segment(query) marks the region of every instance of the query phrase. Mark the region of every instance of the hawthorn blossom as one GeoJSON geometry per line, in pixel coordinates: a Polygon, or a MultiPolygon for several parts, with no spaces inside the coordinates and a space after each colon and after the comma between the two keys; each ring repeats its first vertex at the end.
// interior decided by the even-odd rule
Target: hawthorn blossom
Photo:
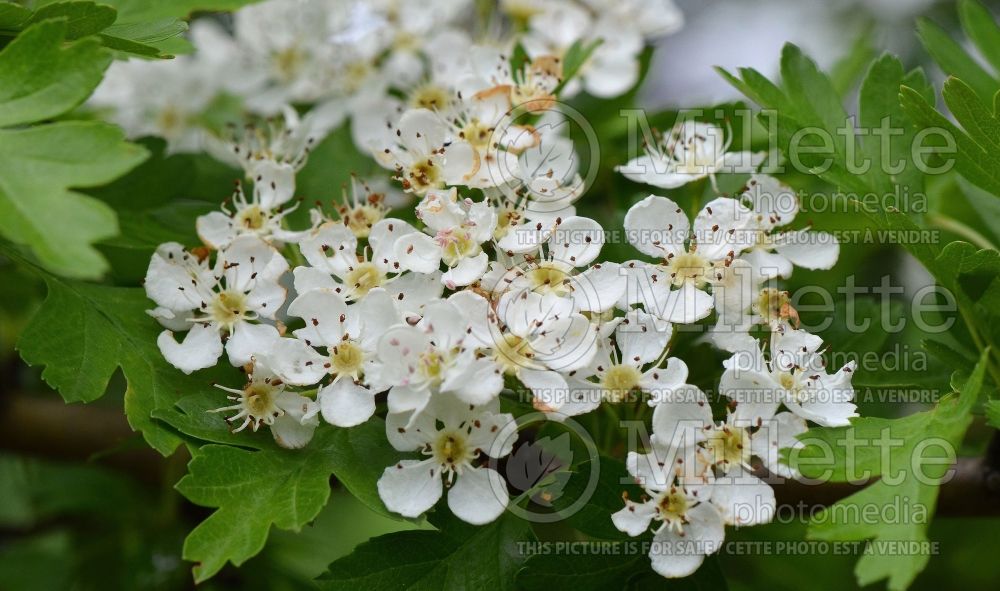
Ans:
{"type": "Polygon", "coordinates": [[[753,409],[754,416],[770,417],[781,403],[800,417],[823,426],[833,427],[850,425],[849,419],[858,416],[853,400],[855,395],[851,380],[857,363],[852,360],[833,374],[827,373],[821,351],[822,339],[803,330],[797,330],[783,323],[772,333],[769,348],[770,356],[766,358],[763,350],[757,346],[737,352],[726,362],[720,385],[722,393],[743,405],[744,409],[753,409]]]}
{"type": "Polygon", "coordinates": [[[447,185],[464,185],[477,173],[481,164],[478,153],[469,142],[449,136],[450,128],[436,113],[426,109],[412,109],[403,114],[396,128],[396,144],[373,151],[376,161],[384,167],[395,170],[396,176],[406,191],[421,195],[432,189],[442,188],[447,185]]]}
{"type": "Polygon", "coordinates": [[[712,124],[690,120],[686,120],[676,124],[666,135],[656,135],[645,143],[645,154],[615,168],[628,179],[661,188],[672,189],[708,176],[715,185],[715,173],[750,173],[763,161],[763,154],[751,152],[728,152],[732,138],[725,139],[725,131],[712,124]]]}
{"type": "Polygon", "coordinates": [[[469,199],[459,201],[457,191],[454,187],[447,191],[428,191],[416,208],[416,214],[431,235],[419,232],[408,233],[397,241],[394,247],[396,257],[405,269],[422,273],[432,273],[438,270],[442,262],[450,269],[441,276],[442,282],[452,290],[457,286],[467,286],[478,280],[487,269],[488,257],[482,248],[482,244],[491,240],[497,221],[496,213],[488,202],[474,202],[469,199]]]}
{"type": "Polygon", "coordinates": [[[402,452],[420,451],[426,459],[404,459],[386,468],[377,484],[380,497],[388,509],[405,517],[418,517],[436,504],[447,487],[449,508],[457,518],[475,525],[482,525],[493,521],[503,513],[509,501],[504,478],[495,470],[481,462],[487,456],[495,460],[510,455],[517,426],[512,415],[497,412],[495,403],[475,407],[445,393],[435,394],[427,409],[414,413],[390,413],[386,420],[386,434],[394,448],[402,452]]]}
{"type": "Polygon", "coordinates": [[[177,243],[165,243],[158,248],[151,259],[144,283],[147,296],[159,306],[148,313],[168,328],[159,335],[157,343],[166,360],[186,373],[213,366],[223,351],[223,341],[231,364],[238,367],[249,363],[254,355],[268,350],[271,342],[279,336],[274,325],[255,322],[262,319],[272,319],[285,300],[286,290],[277,281],[288,268],[286,260],[271,246],[251,234],[236,238],[227,248],[218,252],[214,267],[210,268],[207,260],[200,260],[177,243]],[[181,343],[175,341],[174,331],[189,329],[181,343]]]}
{"type": "MultiPolygon", "coordinates": [[[[690,323],[708,316],[716,305],[716,300],[707,288],[731,283],[730,268],[740,252],[751,243],[754,234],[749,230],[753,221],[748,209],[731,198],[715,198],[698,213],[692,225],[679,206],[668,198],[650,195],[630,208],[625,217],[624,224],[627,240],[643,254],[658,258],[660,262],[652,264],[636,261],[625,262],[622,267],[628,278],[628,286],[619,305],[624,308],[640,302],[646,311],[674,323],[690,323]]],[[[738,294],[730,294],[734,297],[749,297],[738,294]]]]}
{"type": "Polygon", "coordinates": [[[377,361],[368,367],[369,382],[376,391],[388,389],[389,412],[396,413],[422,410],[437,393],[452,393],[464,403],[479,405],[486,404],[501,392],[503,385],[502,372],[491,359],[477,357],[474,347],[466,346],[465,341],[470,331],[469,323],[459,309],[450,301],[436,301],[426,305],[421,318],[414,324],[401,324],[386,330],[377,344],[377,361]]]}
{"type": "Polygon", "coordinates": [[[216,387],[231,394],[228,399],[236,403],[210,412],[236,412],[225,420],[235,427],[233,432],[239,432],[249,427],[255,432],[263,425],[268,426],[276,442],[282,447],[293,449],[301,448],[308,444],[319,422],[317,416],[319,409],[314,401],[304,396],[286,389],[286,385],[265,367],[254,362],[246,384],[241,390],[215,384],[216,387]]]}
{"type": "Polygon", "coordinates": [[[612,403],[629,402],[635,392],[640,391],[650,395],[649,403],[652,407],[668,399],[674,391],[686,383],[689,368],[678,358],[664,358],[673,330],[671,325],[640,310],[632,310],[616,324],[613,341],[607,338],[601,339],[594,360],[584,368],[569,373],[566,379],[568,387],[568,401],[557,408],[561,416],[571,416],[593,411],[603,402],[612,403]]]}
{"type": "Polygon", "coordinates": [[[792,274],[793,265],[809,269],[831,269],[839,257],[839,244],[835,237],[825,232],[817,232],[806,229],[795,231],[779,231],[779,227],[786,226],[792,222],[799,210],[798,198],[792,189],[774,178],[766,175],[753,175],[747,183],[747,189],[740,197],[755,215],[757,228],[756,240],[750,250],[740,256],[752,265],[756,273],[764,278],[777,277],[787,278],[792,274]]]}
{"type": "Polygon", "coordinates": [[[295,290],[301,294],[315,288],[326,288],[342,296],[346,302],[363,299],[373,288],[384,287],[397,301],[397,305],[406,310],[416,311],[426,303],[440,296],[442,289],[438,273],[424,274],[406,273],[396,257],[395,243],[408,234],[418,232],[409,224],[399,219],[387,218],[375,223],[367,237],[370,249],[358,254],[358,239],[350,228],[339,222],[326,222],[316,228],[300,241],[299,248],[309,265],[294,268],[295,290]]]}
{"type": "Polygon", "coordinates": [[[636,502],[626,498],[625,507],[612,515],[612,521],[619,530],[633,537],[643,535],[654,525],[653,543],[650,547],[649,555],[653,570],[662,576],[670,578],[684,577],[694,573],[701,566],[705,556],[716,552],[721,548],[725,534],[723,514],[712,501],[715,490],[708,477],[681,478],[672,476],[668,479],[660,478],[645,478],[649,470],[641,471],[633,461],[628,467],[630,473],[642,484],[645,494],[642,501],[636,502]]]}
{"type": "Polygon", "coordinates": [[[352,427],[367,421],[375,411],[375,394],[364,381],[365,368],[374,363],[378,340],[391,326],[403,322],[391,297],[383,288],[373,288],[361,302],[349,306],[339,294],[327,288],[315,288],[299,295],[288,307],[288,315],[303,319],[305,326],[292,332],[296,338],[282,338],[274,343],[264,360],[285,383],[303,386],[317,384],[329,376],[331,380],[319,388],[316,399],[323,417],[327,422],[340,427],[352,427]]]}

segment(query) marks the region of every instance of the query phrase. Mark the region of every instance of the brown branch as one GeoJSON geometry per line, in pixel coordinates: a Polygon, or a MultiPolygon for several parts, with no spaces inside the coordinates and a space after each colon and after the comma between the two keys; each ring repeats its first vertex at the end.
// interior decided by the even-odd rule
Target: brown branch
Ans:
{"type": "Polygon", "coordinates": [[[95,405],[67,404],[53,394],[27,394],[6,392],[0,400],[0,449],[52,460],[75,462],[89,462],[127,472],[138,480],[150,484],[162,483],[165,459],[145,444],[131,428],[120,410],[95,405]]]}
{"type": "MultiPolygon", "coordinates": [[[[165,473],[165,459],[151,449],[127,446],[137,438],[122,413],[109,407],[64,404],[61,399],[50,395],[6,394],[0,408],[0,449],[61,461],[93,462],[123,471],[144,482],[162,484],[165,473]]],[[[984,458],[959,458],[953,477],[941,486],[936,514],[943,516],[1000,516],[1000,439],[994,438],[984,458]]],[[[865,486],[843,483],[807,484],[790,480],[772,483],[779,504],[810,510],[818,506],[827,506],[856,492],[865,486]]],[[[762,471],[757,474],[766,480],[768,475],[762,471]]],[[[145,446],[141,439],[136,445],[145,446]]]]}

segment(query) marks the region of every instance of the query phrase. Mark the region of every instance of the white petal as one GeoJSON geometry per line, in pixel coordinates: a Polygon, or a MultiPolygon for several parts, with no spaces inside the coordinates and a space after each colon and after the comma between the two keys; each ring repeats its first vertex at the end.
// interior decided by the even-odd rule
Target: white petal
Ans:
{"type": "Polygon", "coordinates": [[[237,235],[237,230],[231,217],[219,211],[215,211],[198,217],[196,221],[196,227],[199,238],[207,245],[213,248],[218,249],[226,247],[237,235]]]}
{"type": "Polygon", "coordinates": [[[338,287],[337,282],[333,280],[329,272],[320,270],[313,267],[305,266],[295,267],[293,271],[295,291],[301,295],[312,289],[327,289],[332,291],[338,287]]]}
{"type": "Polygon", "coordinates": [[[839,256],[839,243],[834,236],[825,232],[816,232],[805,230],[794,232],[788,232],[775,237],[775,247],[776,251],[797,266],[808,269],[830,269],[835,265],[839,256]]]}
{"type": "Polygon", "coordinates": [[[317,401],[320,406],[323,418],[329,423],[339,427],[351,427],[362,424],[373,415],[376,407],[373,393],[365,387],[356,384],[351,380],[344,378],[320,389],[317,395],[317,401]]]}
{"type": "Polygon", "coordinates": [[[571,277],[572,296],[580,311],[603,312],[611,309],[623,296],[627,287],[627,278],[617,263],[603,263],[594,266],[581,273],[571,277]]]}
{"type": "Polygon", "coordinates": [[[165,330],[158,336],[157,343],[161,352],[166,360],[172,365],[185,373],[189,374],[197,370],[213,366],[221,355],[223,349],[220,335],[217,329],[211,325],[195,324],[185,336],[181,343],[177,343],[171,331],[165,330]]]}
{"type": "Polygon", "coordinates": [[[778,277],[785,278],[791,276],[793,270],[793,266],[790,260],[782,254],[769,252],[761,249],[755,249],[742,255],[740,259],[749,263],[755,275],[767,279],[778,277]]]}
{"type": "Polygon", "coordinates": [[[459,361],[460,369],[441,384],[442,391],[454,392],[458,398],[470,404],[477,405],[486,404],[497,396],[503,388],[503,377],[501,372],[491,359],[481,358],[468,361],[459,361]]]}
{"type": "Polygon", "coordinates": [[[653,430],[658,442],[673,447],[682,447],[692,445],[703,437],[703,428],[712,423],[712,411],[707,399],[704,394],[694,386],[686,386],[675,391],[671,399],[655,407],[652,420],[653,430]]]}
{"type": "Polygon", "coordinates": [[[343,224],[338,222],[328,222],[318,228],[298,244],[303,256],[313,268],[341,277],[345,275],[350,267],[356,264],[357,239],[352,231],[343,224]]]}
{"type": "Polygon", "coordinates": [[[266,324],[252,324],[248,322],[242,321],[237,323],[232,334],[226,344],[226,350],[231,364],[236,368],[247,364],[256,356],[266,357],[270,353],[271,349],[280,337],[278,331],[274,326],[266,324]]]}
{"type": "Polygon", "coordinates": [[[301,339],[307,340],[314,346],[335,345],[341,341],[345,333],[344,321],[348,313],[348,308],[342,297],[334,291],[327,289],[313,289],[303,293],[288,306],[288,314],[304,319],[305,324],[304,328],[295,330],[294,334],[301,339]]]}
{"type": "Polygon", "coordinates": [[[679,254],[684,251],[684,243],[690,232],[690,226],[687,216],[679,206],[668,198],[650,195],[631,207],[625,216],[624,225],[627,240],[639,251],[649,256],[664,257],[668,254],[679,254]]]}
{"type": "Polygon", "coordinates": [[[724,539],[724,521],[712,503],[703,502],[688,511],[686,516],[689,521],[684,527],[684,537],[665,527],[656,532],[650,552],[653,570],[664,577],[673,578],[684,577],[694,573],[703,562],[705,554],[713,553],[720,548],[724,539]]]}
{"type": "Polygon", "coordinates": [[[753,213],[736,199],[721,197],[711,201],[703,207],[696,217],[693,224],[694,235],[693,240],[697,246],[697,253],[711,261],[719,261],[731,256],[736,256],[756,242],[756,230],[753,213]]]}
{"type": "Polygon", "coordinates": [[[319,354],[310,346],[298,339],[288,338],[277,338],[270,347],[270,351],[265,354],[261,352],[256,355],[257,359],[262,361],[284,382],[292,385],[305,386],[316,384],[328,374],[328,370],[323,366],[328,362],[327,358],[319,354]]]}
{"type": "Polygon", "coordinates": [[[621,358],[623,362],[639,366],[656,360],[664,351],[673,331],[671,325],[641,310],[632,310],[626,314],[626,321],[619,324],[615,332],[617,343],[621,352],[621,358]]]}
{"type": "Polygon", "coordinates": [[[770,522],[774,517],[776,506],[774,491],[770,486],[755,476],[749,473],[741,465],[733,465],[725,475],[717,478],[712,485],[711,503],[717,506],[721,515],[727,524],[738,526],[750,526],[770,522]]]}
{"type": "Polygon", "coordinates": [[[386,468],[377,484],[380,497],[388,509],[405,517],[418,517],[432,507],[442,496],[443,486],[438,468],[432,461],[404,460],[386,468]]]}
{"type": "Polygon", "coordinates": [[[536,406],[546,410],[557,410],[565,403],[569,388],[564,377],[559,372],[527,369],[520,369],[517,374],[518,378],[524,386],[531,390],[534,397],[536,406]]]}
{"type": "Polygon", "coordinates": [[[461,259],[458,264],[450,269],[442,275],[441,280],[443,284],[451,289],[468,286],[480,279],[487,268],[489,262],[489,258],[485,252],[481,252],[480,254],[474,257],[466,257],[461,259]]]}
{"type": "Polygon", "coordinates": [[[595,221],[589,218],[574,216],[564,220],[556,226],[549,238],[549,254],[555,260],[577,267],[585,266],[597,258],[604,243],[605,239],[603,228],[595,221]]]}
{"type": "Polygon", "coordinates": [[[624,508],[612,514],[612,520],[616,528],[625,533],[631,536],[638,536],[646,532],[649,528],[651,521],[657,510],[653,503],[636,503],[626,499],[624,508]]]}
{"type": "Polygon", "coordinates": [[[397,260],[404,269],[422,273],[430,273],[438,270],[441,260],[441,249],[434,239],[422,233],[411,233],[402,237],[395,242],[394,250],[397,260]]]}
{"type": "Polygon", "coordinates": [[[448,495],[448,505],[455,516],[470,524],[481,525],[492,522],[503,513],[509,501],[506,484],[500,474],[490,468],[483,467],[464,471],[456,480],[448,495]]]}
{"type": "Polygon", "coordinates": [[[275,419],[270,428],[272,435],[279,446],[289,449],[299,449],[306,446],[312,438],[317,425],[312,422],[303,423],[286,414],[275,419]]]}
{"type": "Polygon", "coordinates": [[[782,460],[781,450],[788,448],[800,448],[805,445],[797,437],[808,430],[806,421],[790,412],[779,412],[771,420],[763,422],[760,429],[751,437],[751,449],[753,454],[761,459],[770,472],[786,478],[797,476],[797,472],[782,460]]]}

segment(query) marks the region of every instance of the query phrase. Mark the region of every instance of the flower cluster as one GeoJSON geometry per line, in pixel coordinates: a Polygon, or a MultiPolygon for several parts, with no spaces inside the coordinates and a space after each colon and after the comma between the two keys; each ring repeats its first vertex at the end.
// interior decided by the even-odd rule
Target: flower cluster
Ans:
{"type": "MultiPolygon", "coordinates": [[[[722,541],[725,526],[767,522],[775,507],[772,489],[754,474],[754,457],[775,474],[795,476],[780,460],[779,449],[795,446],[807,423],[842,425],[855,414],[850,365],[832,374],[823,367],[822,340],[799,329],[786,293],[773,286],[794,267],[828,268],[837,260],[837,245],[828,235],[808,230],[782,231],[798,210],[793,192],[769,176],[753,174],[740,196],[713,198],[691,221],[669,198],[651,195],[632,206],[625,218],[625,236],[648,261],[601,262],[606,233],[599,222],[577,214],[576,203],[585,190],[572,140],[544,119],[558,116],[557,99],[582,89],[597,96],[613,96],[634,87],[643,37],[672,31],[682,20],[668,0],[502,2],[521,34],[502,42],[473,43],[458,23],[468,14],[463,2],[296,2],[296,19],[287,20],[288,0],[273,0],[239,11],[232,36],[213,29],[194,33],[211,48],[190,58],[208,79],[213,68],[247,68],[241,88],[225,88],[258,112],[279,114],[265,126],[249,126],[205,147],[243,170],[250,190],[238,184],[232,200],[196,221],[202,246],[162,245],[151,259],[145,284],[153,316],[165,327],[157,342],[166,360],[186,374],[214,366],[222,355],[247,373],[246,384],[219,385],[232,402],[220,408],[235,431],[268,427],[279,446],[305,447],[322,423],[348,429],[384,414],[387,440],[401,455],[378,480],[378,492],[389,511],[414,518],[433,508],[447,490],[447,507],[472,525],[492,522],[511,502],[497,461],[511,454],[519,433],[510,389],[523,388],[535,410],[558,422],[613,404],[651,410],[653,433],[647,453],[629,453],[628,468],[647,493],[614,515],[615,526],[632,535],[644,534],[656,520],[654,568],[666,577],[686,576],[722,541]],[[380,186],[357,180],[334,212],[313,209],[299,228],[290,227],[298,173],[317,138],[339,122],[340,108],[350,112],[355,140],[417,203],[410,216],[392,217],[390,205],[403,201],[380,186]],[[723,368],[719,392],[730,400],[724,417],[716,420],[708,396],[688,382],[688,366],[674,354],[674,325],[699,322],[714,316],[709,339],[732,355],[723,368]],[[563,78],[562,63],[571,47],[601,41],[573,78],[563,78]],[[314,105],[301,116],[289,103],[314,105]]],[[[624,175],[663,188],[723,172],[751,171],[758,157],[746,153],[746,168],[726,170],[735,157],[706,143],[724,132],[706,123],[680,123],[645,156],[620,168],[624,175]]]]}

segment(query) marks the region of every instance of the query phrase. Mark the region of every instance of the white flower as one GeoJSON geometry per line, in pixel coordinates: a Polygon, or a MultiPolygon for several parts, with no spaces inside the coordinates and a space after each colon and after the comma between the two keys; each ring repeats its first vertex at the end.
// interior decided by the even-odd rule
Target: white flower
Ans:
{"type": "Polygon", "coordinates": [[[381,179],[374,179],[371,184],[352,175],[351,192],[349,198],[345,187],[341,203],[336,206],[340,221],[354,233],[357,238],[367,238],[375,224],[384,219],[390,208],[389,197],[397,202],[403,200],[385,183],[380,183],[381,179]]]}
{"type": "Polygon", "coordinates": [[[479,354],[492,361],[501,372],[515,377],[533,393],[536,408],[545,411],[555,411],[569,399],[565,374],[582,368],[591,362],[596,351],[597,331],[590,320],[575,310],[572,300],[555,295],[529,292],[509,293],[499,297],[495,310],[487,300],[469,290],[452,295],[449,300],[462,310],[469,324],[466,346],[477,349],[479,354]]]}
{"type": "Polygon", "coordinates": [[[239,236],[252,235],[277,246],[300,240],[306,233],[287,230],[283,226],[283,218],[295,208],[282,209],[281,204],[276,204],[259,189],[261,183],[255,183],[252,199],[247,200],[242,187],[238,183],[230,201],[234,210],[230,211],[224,203],[221,211],[215,211],[198,217],[196,221],[197,234],[208,247],[215,249],[224,249],[239,236]]]}
{"type": "Polygon", "coordinates": [[[642,502],[635,502],[626,498],[625,507],[612,515],[612,520],[617,528],[631,536],[643,535],[654,522],[660,522],[655,526],[653,541],[649,553],[653,569],[662,576],[671,578],[684,577],[694,573],[702,563],[705,555],[715,553],[721,548],[725,533],[723,515],[712,501],[714,489],[707,479],[697,478],[687,479],[671,477],[669,482],[659,483],[649,480],[642,480],[645,473],[636,469],[635,463],[629,463],[629,472],[642,482],[646,494],[642,502]]]}
{"type": "Polygon", "coordinates": [[[396,171],[397,177],[407,191],[422,195],[430,189],[440,188],[446,185],[464,185],[478,172],[480,165],[478,152],[467,142],[449,136],[449,126],[435,113],[426,109],[412,109],[403,114],[396,129],[396,145],[384,146],[373,152],[376,160],[382,166],[396,171]]]}
{"type": "Polygon", "coordinates": [[[368,241],[371,252],[358,253],[358,239],[352,230],[340,222],[328,222],[321,225],[300,241],[299,247],[309,266],[299,266],[294,271],[296,291],[301,294],[311,289],[326,288],[342,296],[346,302],[363,299],[373,288],[384,287],[396,301],[402,311],[418,311],[424,304],[440,296],[443,289],[438,273],[425,274],[407,273],[396,258],[395,243],[408,234],[418,232],[409,224],[399,219],[387,218],[376,223],[369,232],[368,241]]]}
{"type": "Polygon", "coordinates": [[[541,55],[524,64],[520,70],[515,71],[511,63],[507,51],[493,47],[476,45],[471,47],[471,69],[473,73],[459,81],[463,92],[477,92],[496,87],[504,88],[508,94],[511,107],[521,107],[531,112],[541,112],[552,108],[556,99],[554,92],[561,81],[562,73],[562,66],[558,57],[550,55],[541,55]]]}
{"type": "Polygon", "coordinates": [[[684,362],[676,358],[665,359],[666,349],[673,331],[669,324],[640,310],[632,310],[616,325],[614,343],[609,339],[601,339],[598,351],[593,361],[586,367],[568,374],[569,400],[558,409],[560,415],[571,416],[592,411],[603,402],[613,403],[630,402],[635,390],[650,395],[649,404],[653,406],[670,398],[673,392],[685,384],[689,370],[684,362]]]}
{"type": "Polygon", "coordinates": [[[510,265],[494,264],[482,281],[483,288],[495,293],[512,293],[531,292],[572,298],[576,311],[603,313],[613,308],[623,295],[626,287],[626,277],[617,263],[600,263],[580,271],[596,259],[605,241],[604,229],[593,219],[577,216],[558,218],[552,223],[528,222],[512,228],[497,243],[497,247],[511,257],[510,265]]]}
{"type": "Polygon", "coordinates": [[[249,427],[256,432],[261,425],[268,425],[276,442],[283,447],[293,449],[302,448],[310,441],[319,422],[316,416],[319,410],[315,402],[299,394],[286,390],[283,382],[265,367],[255,362],[244,389],[233,389],[216,384],[216,387],[233,394],[228,398],[236,403],[210,412],[236,412],[225,420],[235,426],[234,433],[249,427]]]}
{"type": "Polygon", "coordinates": [[[427,409],[414,415],[390,413],[386,421],[386,432],[391,444],[399,451],[419,451],[427,458],[419,460],[406,459],[386,468],[377,485],[380,497],[389,510],[407,517],[417,517],[435,505],[442,495],[444,487],[448,487],[448,505],[454,515],[470,524],[481,525],[493,521],[503,513],[509,501],[503,477],[493,468],[475,463],[486,455],[497,460],[511,453],[517,427],[512,415],[496,413],[495,405],[480,407],[471,406],[446,394],[436,394],[427,409]]]}
{"type": "Polygon", "coordinates": [[[496,86],[462,98],[458,101],[448,119],[452,127],[452,135],[469,144],[476,150],[479,167],[465,184],[472,187],[483,188],[503,186],[519,176],[517,154],[538,144],[539,137],[533,128],[515,124],[511,114],[510,92],[506,87],[496,86]]]}
{"type": "Polygon", "coordinates": [[[820,351],[822,339],[803,330],[796,330],[782,323],[771,335],[770,358],[765,358],[763,350],[756,346],[738,352],[725,363],[726,369],[721,379],[720,389],[723,394],[739,402],[745,413],[766,418],[772,415],[781,403],[798,416],[824,426],[833,427],[850,425],[849,419],[857,416],[851,379],[857,363],[851,361],[834,374],[828,374],[820,351]]]}
{"type": "Polygon", "coordinates": [[[691,323],[709,315],[716,303],[705,288],[729,282],[728,268],[753,239],[753,233],[750,229],[753,220],[749,210],[734,199],[718,198],[710,202],[700,211],[691,226],[682,209],[669,199],[651,195],[630,208],[623,223],[628,241],[643,254],[659,258],[662,262],[653,265],[633,260],[622,265],[630,282],[621,303],[623,307],[642,302],[646,311],[674,323],[691,323]]]}
{"type": "Polygon", "coordinates": [[[595,16],[578,4],[566,1],[554,0],[543,4],[540,10],[530,17],[528,30],[520,41],[531,57],[554,56],[563,60],[571,46],[578,41],[588,45],[600,39],[600,43],[579,70],[579,81],[570,81],[563,90],[563,96],[572,96],[581,85],[590,94],[604,98],[619,96],[633,87],[638,80],[639,70],[638,57],[643,45],[642,35],[635,26],[609,15],[595,16]]]}
{"type": "Polygon", "coordinates": [[[425,306],[422,318],[413,325],[397,325],[384,332],[377,346],[378,361],[368,368],[370,382],[375,390],[389,389],[388,402],[390,412],[396,413],[422,410],[437,392],[454,393],[462,402],[479,405],[486,404],[499,394],[503,386],[502,371],[491,359],[476,357],[474,347],[467,347],[464,342],[471,330],[470,324],[456,305],[448,301],[436,301],[425,306]]]}
{"type": "Polygon", "coordinates": [[[445,191],[430,190],[416,207],[416,215],[425,225],[431,236],[418,232],[413,232],[401,237],[395,244],[395,255],[404,269],[422,273],[435,273],[443,262],[450,269],[441,276],[442,282],[452,290],[457,286],[467,286],[478,280],[487,269],[488,257],[482,248],[482,243],[491,241],[497,221],[496,213],[488,202],[473,202],[468,199],[459,201],[456,188],[445,191]]]}
{"type": "Polygon", "coordinates": [[[831,269],[839,257],[839,244],[835,237],[825,232],[817,232],[806,229],[795,231],[778,231],[779,227],[791,224],[799,210],[798,198],[794,191],[774,178],[766,175],[753,175],[748,182],[747,189],[741,196],[755,216],[758,229],[757,238],[751,250],[740,257],[752,265],[757,274],[765,278],[791,276],[793,265],[809,269],[831,269]]]}
{"type": "Polygon", "coordinates": [[[327,422],[340,427],[351,427],[367,421],[375,411],[374,393],[364,381],[365,368],[374,361],[378,339],[392,326],[402,321],[391,297],[383,288],[374,288],[358,303],[348,306],[340,295],[327,288],[316,288],[301,294],[288,306],[288,315],[304,319],[305,326],[294,331],[295,338],[283,338],[274,343],[264,360],[285,383],[301,386],[313,385],[332,375],[332,380],[318,389],[317,398],[323,417],[327,422]]]}
{"type": "Polygon", "coordinates": [[[287,292],[277,281],[288,268],[287,262],[274,248],[254,236],[246,235],[235,239],[226,249],[219,251],[214,268],[210,269],[207,261],[200,261],[177,243],[162,244],[151,259],[145,280],[146,293],[158,306],[150,314],[171,330],[191,329],[179,344],[170,330],[163,331],[157,341],[161,351],[168,362],[187,373],[214,365],[223,350],[223,337],[227,337],[225,348],[233,365],[242,366],[249,362],[254,354],[266,351],[271,342],[278,337],[278,330],[272,325],[254,323],[260,319],[272,319],[284,301],[287,292]]]}
{"type": "Polygon", "coordinates": [[[675,188],[702,178],[710,177],[714,185],[716,173],[744,173],[753,172],[763,159],[763,154],[750,152],[727,152],[731,139],[725,139],[723,130],[715,125],[691,120],[686,120],[675,125],[667,135],[652,138],[654,142],[645,146],[646,153],[615,169],[631,180],[662,188],[675,188]]]}

